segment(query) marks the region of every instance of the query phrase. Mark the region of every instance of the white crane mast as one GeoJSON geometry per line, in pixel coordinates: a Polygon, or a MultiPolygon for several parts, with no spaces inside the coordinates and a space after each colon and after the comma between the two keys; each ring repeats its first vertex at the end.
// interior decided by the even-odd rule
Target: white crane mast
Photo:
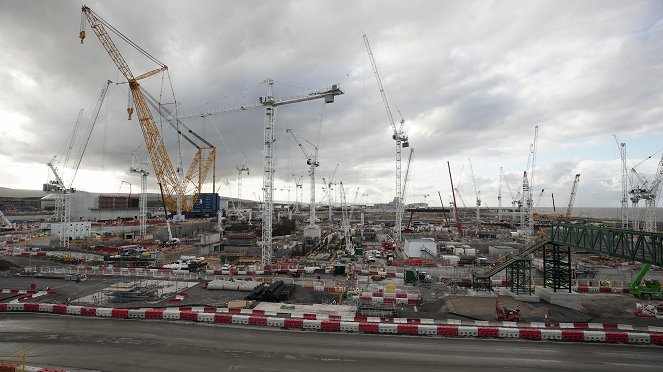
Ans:
{"type": "Polygon", "coordinates": [[[319,166],[318,157],[318,146],[305,139],[302,139],[313,147],[313,151],[310,155],[306,150],[298,135],[290,128],[286,128],[286,132],[290,133],[292,137],[298,145],[306,159],[307,165],[309,165],[310,187],[309,221],[309,227],[315,227],[315,212],[316,208],[315,197],[315,168],[319,166]]]}
{"type": "Polygon", "coordinates": [[[241,200],[242,180],[242,176],[243,172],[246,172],[247,176],[250,175],[250,170],[246,165],[245,163],[241,165],[236,165],[236,168],[238,172],[237,185],[238,186],[237,199],[238,199],[236,205],[237,211],[239,214],[241,207],[241,200]]]}
{"type": "Polygon", "coordinates": [[[477,222],[480,226],[481,221],[480,220],[480,205],[481,207],[480,191],[477,186],[475,176],[473,172],[473,168],[472,166],[471,159],[468,159],[472,177],[474,189],[475,189],[476,201],[476,206],[475,213],[477,222]]]}
{"type": "Polygon", "coordinates": [[[141,192],[139,198],[139,213],[140,235],[143,239],[146,234],[147,205],[147,177],[149,174],[144,166],[145,163],[140,162],[135,152],[132,155],[132,165],[130,168],[130,172],[139,174],[141,177],[141,192]]]}
{"type": "Polygon", "coordinates": [[[647,191],[645,198],[645,222],[644,231],[651,232],[657,232],[656,213],[656,207],[657,201],[660,195],[661,185],[663,182],[663,155],[658,164],[654,180],[651,184],[650,188],[647,191]]]}
{"type": "Polygon", "coordinates": [[[300,202],[303,198],[303,187],[302,176],[299,176],[299,178],[294,174],[291,175],[295,178],[295,187],[296,185],[295,192],[295,212],[298,213],[300,212],[300,202]]]}
{"type": "Polygon", "coordinates": [[[336,83],[329,88],[302,96],[280,99],[274,98],[273,93],[274,81],[269,78],[264,81],[267,87],[267,95],[259,98],[259,101],[248,104],[218,108],[202,112],[194,112],[173,116],[168,119],[181,119],[207,116],[251,109],[264,108],[265,112],[263,139],[264,143],[263,150],[263,189],[262,208],[262,266],[270,266],[272,259],[272,231],[274,178],[274,157],[273,150],[276,107],[284,105],[309,101],[323,98],[325,103],[333,103],[336,96],[344,93],[336,83]]]}
{"type": "Polygon", "coordinates": [[[89,141],[108,89],[112,82],[108,79],[104,84],[92,112],[92,115],[88,118],[83,117],[81,111],[79,113],[67,154],[68,159],[74,143],[79,126],[87,122],[87,126],[81,138],[72,169],[72,174],[67,185],[53,163],[57,155],[47,163],[55,177],[55,182],[48,185],[44,185],[44,191],[56,191],[56,220],[60,222],[60,248],[69,248],[69,225],[71,221],[71,194],[76,191],[72,186],[89,141]]]}
{"type": "Polygon", "coordinates": [[[396,242],[400,242],[401,238],[403,211],[401,204],[402,199],[401,176],[401,152],[403,147],[409,147],[408,137],[404,131],[404,120],[401,116],[400,124],[397,129],[387,98],[382,82],[381,76],[367,37],[364,33],[363,37],[365,45],[373,70],[384,105],[387,113],[388,119],[393,131],[392,139],[396,141],[396,195],[395,199],[396,203],[396,216],[395,220],[396,224],[394,237],[396,242]]]}
{"type": "Polygon", "coordinates": [[[333,226],[333,207],[334,197],[333,192],[335,183],[333,182],[339,166],[338,162],[328,181],[323,178],[324,183],[327,188],[328,204],[328,212],[329,216],[330,226],[333,226]]]}
{"type": "Polygon", "coordinates": [[[501,222],[502,218],[502,177],[503,171],[501,166],[500,168],[500,172],[498,190],[498,221],[501,222]]]}
{"type": "Polygon", "coordinates": [[[525,208],[521,213],[521,229],[523,230],[524,234],[531,237],[534,233],[534,225],[533,210],[534,204],[532,192],[533,187],[534,173],[536,163],[536,159],[538,136],[538,125],[535,126],[534,141],[530,148],[527,167],[524,172],[523,181],[523,195],[521,196],[521,200],[525,208]],[[527,173],[530,171],[528,179],[527,173]]]}
{"type": "Polygon", "coordinates": [[[626,151],[626,143],[620,142],[616,135],[613,135],[618,147],[620,153],[621,185],[621,196],[620,200],[621,222],[621,229],[627,229],[629,225],[628,200],[628,184],[629,186],[628,177],[628,171],[626,151]]]}
{"type": "Polygon", "coordinates": [[[342,225],[344,237],[346,254],[350,255],[354,255],[354,249],[352,244],[351,235],[351,230],[349,217],[347,207],[347,202],[344,187],[342,182],[339,183],[340,187],[341,210],[342,216],[342,225]]]}

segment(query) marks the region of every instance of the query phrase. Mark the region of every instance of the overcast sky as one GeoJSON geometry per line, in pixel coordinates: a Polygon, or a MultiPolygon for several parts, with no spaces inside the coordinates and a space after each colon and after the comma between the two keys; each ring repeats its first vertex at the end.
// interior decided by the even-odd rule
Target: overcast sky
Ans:
{"type": "MultiPolygon", "coordinates": [[[[304,176],[304,199],[309,200],[306,160],[284,128],[291,128],[313,142],[320,132],[318,176],[328,178],[339,163],[335,179],[344,182],[349,201],[388,202],[395,194],[395,144],[362,37],[367,34],[387,90],[396,121],[403,117],[414,155],[406,201],[439,205],[438,190],[447,206],[451,195],[446,161],[450,161],[455,183],[467,205],[474,205],[475,195],[469,159],[484,206],[496,207],[501,166],[514,196],[520,186],[536,124],[539,128],[534,184],[535,194],[546,189],[538,205],[552,206],[551,192],[558,206],[567,204],[574,174],[581,173],[576,207],[619,207],[620,190],[619,154],[613,133],[625,142],[631,166],[655,154],[637,167],[640,173],[652,179],[663,145],[663,2],[657,1],[430,1],[89,1],[87,5],[126,36],[168,66],[179,112],[199,111],[252,102],[267,92],[262,80],[273,78],[275,98],[301,95],[338,83],[346,93],[328,105],[319,100],[279,107],[276,122],[276,200],[295,199],[294,174],[304,176]]],[[[91,110],[105,81],[122,82],[121,75],[88,25],[85,45],[79,42],[81,3],[77,1],[0,1],[0,187],[38,189],[51,177],[45,164],[54,156],[63,159],[80,108],[91,110]]],[[[94,192],[129,192],[126,181],[138,192],[139,176],[128,173],[132,151],[149,160],[137,119],[125,120],[129,86],[111,85],[73,187],[94,192]]],[[[242,197],[256,199],[261,193],[263,111],[259,109],[185,121],[190,127],[218,146],[217,183],[222,195],[237,196],[237,163],[246,158],[251,176],[244,175],[242,197]],[[222,145],[220,134],[231,148],[222,145]]],[[[115,41],[136,76],[153,69],[156,65],[115,37],[115,41]]],[[[142,82],[143,88],[166,103],[173,103],[167,75],[156,75],[142,82]]],[[[164,127],[163,135],[175,165],[177,146],[175,131],[164,127]]],[[[186,169],[194,152],[186,141],[181,146],[186,169]]],[[[502,183],[503,206],[510,205],[510,194],[502,183]]],[[[159,191],[152,171],[149,191],[159,191]]],[[[403,170],[405,174],[408,150],[403,152],[403,170]]]]}

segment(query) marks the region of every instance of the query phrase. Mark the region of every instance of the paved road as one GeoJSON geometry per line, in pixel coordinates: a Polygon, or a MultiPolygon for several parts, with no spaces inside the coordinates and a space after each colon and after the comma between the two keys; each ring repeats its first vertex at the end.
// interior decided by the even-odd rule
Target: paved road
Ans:
{"type": "Polygon", "coordinates": [[[174,322],[97,319],[48,315],[4,314],[0,316],[0,356],[26,353],[29,364],[113,371],[346,371],[350,370],[375,371],[419,371],[504,369],[545,370],[598,370],[602,371],[647,370],[659,370],[663,362],[663,348],[653,346],[644,346],[464,339],[302,332],[174,322]]]}

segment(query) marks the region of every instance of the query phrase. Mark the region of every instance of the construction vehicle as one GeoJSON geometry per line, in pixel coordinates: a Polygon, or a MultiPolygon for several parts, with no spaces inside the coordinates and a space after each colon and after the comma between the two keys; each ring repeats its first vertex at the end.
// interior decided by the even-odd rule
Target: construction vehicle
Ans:
{"type": "Polygon", "coordinates": [[[497,320],[502,321],[520,321],[520,309],[515,309],[509,308],[505,306],[501,306],[499,299],[496,299],[496,316],[497,320]]]}
{"type": "Polygon", "coordinates": [[[637,297],[647,301],[653,299],[663,299],[663,292],[661,288],[661,284],[658,280],[654,279],[647,279],[643,281],[643,279],[649,270],[652,264],[646,263],[642,268],[639,273],[635,276],[630,285],[630,293],[637,297]]]}

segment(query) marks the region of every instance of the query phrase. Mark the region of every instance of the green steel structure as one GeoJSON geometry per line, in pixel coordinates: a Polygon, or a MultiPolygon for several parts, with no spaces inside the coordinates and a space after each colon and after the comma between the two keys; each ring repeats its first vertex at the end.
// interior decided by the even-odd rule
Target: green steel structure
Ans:
{"type": "Polygon", "coordinates": [[[601,227],[590,225],[566,224],[552,224],[550,238],[536,241],[526,248],[519,254],[495,266],[484,272],[477,272],[473,274],[473,288],[491,290],[491,277],[501,271],[507,268],[507,279],[511,288],[514,293],[528,292],[528,285],[527,274],[528,268],[524,261],[535,251],[543,250],[543,266],[544,286],[555,290],[562,290],[571,292],[572,272],[571,267],[571,250],[581,250],[659,266],[663,266],[663,234],[623,229],[601,227]]]}
{"type": "Polygon", "coordinates": [[[571,248],[589,251],[609,256],[648,263],[659,266],[663,266],[663,234],[586,225],[562,224],[553,224],[551,232],[551,242],[556,245],[567,246],[571,248]]]}

